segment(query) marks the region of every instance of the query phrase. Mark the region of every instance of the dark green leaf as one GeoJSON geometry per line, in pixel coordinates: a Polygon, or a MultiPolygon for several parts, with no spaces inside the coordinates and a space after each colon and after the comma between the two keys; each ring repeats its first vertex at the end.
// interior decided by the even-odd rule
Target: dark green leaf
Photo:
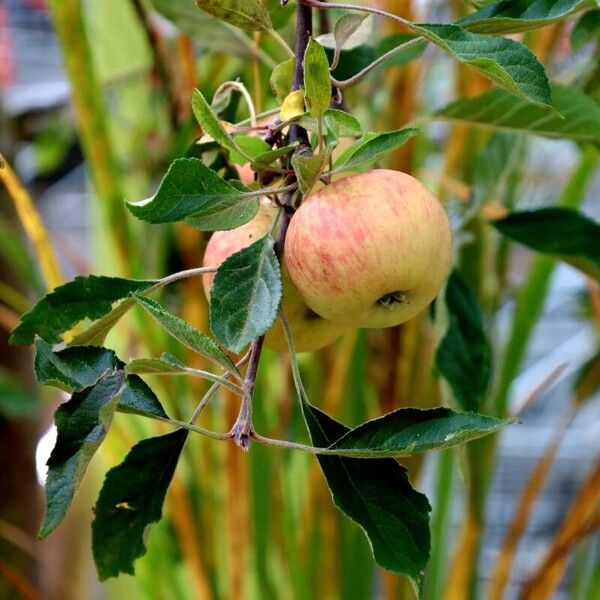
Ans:
{"type": "MultiPolygon", "coordinates": [[[[325,456],[317,457],[332,494],[335,505],[349,517],[363,528],[369,540],[376,562],[381,566],[394,572],[406,574],[419,588],[423,580],[423,572],[428,561],[430,550],[429,515],[430,507],[426,497],[412,488],[405,468],[392,459],[375,459],[371,460],[325,456]]],[[[313,444],[320,447],[329,446],[349,432],[348,428],[306,402],[302,402],[302,409],[313,444]]]]}
{"type": "Polygon", "coordinates": [[[227,258],[218,269],[211,290],[210,313],[210,327],[215,336],[231,351],[239,353],[253,340],[265,333],[274,322],[281,297],[281,280],[278,261],[273,250],[273,239],[267,236],[227,258]]]}
{"type": "Polygon", "coordinates": [[[311,114],[316,118],[321,118],[329,106],[331,99],[331,82],[329,70],[329,63],[324,49],[319,43],[310,38],[303,61],[304,71],[305,96],[307,104],[311,114]]]}
{"type": "Polygon", "coordinates": [[[142,297],[136,297],[137,301],[141,304],[144,309],[152,315],[169,334],[189,348],[222,366],[227,370],[237,373],[237,369],[232,361],[211,338],[199,331],[188,322],[169,312],[156,302],[150,299],[142,297]]]}
{"type": "Polygon", "coordinates": [[[553,256],[564,261],[581,270],[596,279],[600,281],[600,225],[574,210],[562,208],[545,208],[537,210],[512,213],[503,219],[490,222],[496,229],[506,236],[539,252],[553,256]]]}
{"type": "Polygon", "coordinates": [[[526,102],[519,101],[502,90],[493,90],[475,98],[458,100],[437,112],[433,117],[443,119],[469,122],[473,124],[500,129],[534,133],[547,137],[572,139],[578,141],[600,142],[600,106],[592,99],[572,86],[552,84],[552,94],[554,107],[562,117],[526,102]]]}
{"type": "Polygon", "coordinates": [[[280,63],[274,68],[270,77],[270,86],[280,105],[290,92],[292,84],[292,80],[294,67],[294,59],[292,58],[280,63]]]}
{"type": "Polygon", "coordinates": [[[462,63],[470,66],[514,95],[542,107],[552,107],[549,83],[543,66],[526,46],[513,40],[471,33],[455,25],[424,24],[413,27],[419,33],[462,63]]]}
{"type": "Polygon", "coordinates": [[[197,7],[220,20],[245,30],[252,31],[268,30],[272,28],[271,20],[267,11],[260,0],[196,0],[197,7]]]}
{"type": "Polygon", "coordinates": [[[578,408],[589,399],[595,396],[600,390],[600,352],[597,352],[594,356],[587,361],[579,370],[576,376],[574,388],[574,398],[578,408]]]}
{"type": "Polygon", "coordinates": [[[522,147],[515,135],[503,132],[494,132],[489,138],[483,150],[477,154],[473,171],[472,194],[472,201],[476,206],[490,200],[499,200],[498,194],[505,179],[506,173],[514,163],[521,147],[522,147]]]}
{"type": "Polygon", "coordinates": [[[191,225],[209,231],[217,229],[233,229],[251,220],[258,210],[258,201],[257,197],[243,198],[242,192],[226,182],[197,158],[181,158],[174,161],[162,181],[156,194],[151,198],[135,203],[128,203],[128,208],[136,217],[151,223],[162,223],[178,221],[186,217],[191,225]]]}
{"type": "Polygon", "coordinates": [[[101,347],[89,346],[70,347],[59,351],[54,352],[51,346],[39,338],[35,343],[36,353],[34,365],[37,381],[42,384],[53,386],[68,392],[80,391],[96,384],[101,377],[112,372],[122,365],[113,351],[101,347]]]}
{"type": "Polygon", "coordinates": [[[10,341],[14,345],[32,344],[36,334],[51,344],[60,341],[60,334],[68,330],[76,323],[86,318],[97,319],[103,316],[111,310],[113,302],[125,297],[134,292],[142,292],[158,282],[154,281],[132,280],[92,275],[78,277],[67,283],[56,288],[36,304],[31,311],[22,316],[21,323],[12,333],[10,341]]]}
{"type": "Polygon", "coordinates": [[[291,160],[292,167],[294,168],[299,187],[303,194],[307,195],[318,179],[325,165],[325,155],[321,154],[317,155],[304,156],[299,154],[294,154],[291,160]]]}
{"type": "Polygon", "coordinates": [[[347,169],[351,169],[364,163],[363,168],[369,168],[379,160],[386,154],[402,146],[406,141],[420,132],[420,130],[415,128],[406,128],[398,130],[374,134],[370,134],[366,140],[359,140],[352,145],[336,162],[334,166],[336,170],[347,169]]]}
{"type": "Polygon", "coordinates": [[[145,416],[164,418],[169,418],[157,397],[152,390],[141,378],[136,375],[131,374],[126,377],[120,398],[117,407],[118,412],[130,413],[145,416]]]}
{"type": "Polygon", "coordinates": [[[187,437],[187,430],[178,430],[165,435],[144,440],[135,445],[121,464],[111,469],[107,474],[95,507],[95,518],[92,524],[92,549],[99,577],[103,580],[124,573],[134,574],[134,561],[146,553],[145,539],[147,535],[149,525],[160,520],[162,513],[162,507],[168,487],[173,477],[177,463],[187,437]]]}
{"type": "MultiPolygon", "coordinates": [[[[403,66],[420,57],[423,53],[426,47],[426,43],[424,40],[422,43],[416,44],[399,51],[384,62],[385,66],[403,66]]],[[[376,49],[377,57],[381,56],[395,48],[404,44],[417,37],[413,34],[403,33],[396,33],[383,38],[378,45],[376,49]]]]}
{"type": "Polygon", "coordinates": [[[39,397],[34,394],[23,386],[21,382],[6,369],[0,367],[0,418],[19,419],[35,416],[41,407],[41,403],[39,397]]]}
{"type": "Polygon", "coordinates": [[[595,41],[600,43],[600,10],[592,10],[582,15],[573,28],[571,34],[571,44],[574,50],[578,50],[586,44],[595,41]]]}
{"type": "Polygon", "coordinates": [[[483,8],[459,20],[456,24],[470,31],[485,34],[496,34],[520,32],[538,28],[551,23],[564,19],[575,12],[587,7],[594,6],[594,0],[502,0],[483,8]]]}
{"type": "Polygon", "coordinates": [[[437,408],[425,410],[414,408],[399,409],[362,424],[345,434],[329,447],[344,456],[359,458],[389,458],[409,456],[433,449],[441,449],[458,445],[497,431],[509,422],[476,413],[458,413],[446,408],[437,408]]]}
{"type": "Polygon", "coordinates": [[[71,399],[56,410],[54,418],[57,430],[57,441],[48,461],[48,471],[45,488],[46,494],[46,511],[39,533],[40,538],[46,537],[63,519],[79,486],[92,457],[104,439],[111,422],[117,403],[117,395],[123,384],[124,376],[123,371],[117,371],[103,378],[94,385],[72,395],[71,399]]]}
{"type": "Polygon", "coordinates": [[[458,272],[454,270],[450,275],[445,292],[445,303],[448,325],[446,332],[436,352],[436,367],[449,384],[456,402],[461,409],[468,411],[476,411],[480,409],[486,397],[491,377],[491,348],[485,333],[482,314],[475,296],[458,272]]]}

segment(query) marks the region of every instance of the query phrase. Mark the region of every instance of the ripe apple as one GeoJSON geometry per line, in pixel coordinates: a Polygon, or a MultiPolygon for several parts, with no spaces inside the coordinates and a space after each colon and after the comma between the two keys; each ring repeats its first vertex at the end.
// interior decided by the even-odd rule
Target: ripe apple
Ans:
{"type": "Polygon", "coordinates": [[[308,306],[329,321],[354,327],[375,328],[389,327],[404,322],[422,311],[435,297],[447,278],[451,261],[451,231],[446,214],[441,204],[425,186],[407,174],[393,170],[375,169],[365,173],[349,176],[332,183],[307,198],[292,217],[285,244],[285,264],[291,278],[308,306]]]}
{"type": "MultiPolygon", "coordinates": [[[[314,351],[335,341],[347,328],[341,325],[327,321],[312,311],[305,303],[286,271],[282,268],[282,310],[289,322],[297,351],[304,352],[314,351]]],[[[279,209],[268,199],[263,198],[259,210],[253,220],[234,230],[214,232],[207,245],[203,262],[203,266],[218,266],[232,254],[248,246],[268,233],[279,209]]],[[[265,336],[265,347],[282,352],[288,350],[282,325],[277,321],[265,336]]],[[[210,301],[210,290],[215,273],[203,274],[203,285],[206,296],[210,301]]]]}

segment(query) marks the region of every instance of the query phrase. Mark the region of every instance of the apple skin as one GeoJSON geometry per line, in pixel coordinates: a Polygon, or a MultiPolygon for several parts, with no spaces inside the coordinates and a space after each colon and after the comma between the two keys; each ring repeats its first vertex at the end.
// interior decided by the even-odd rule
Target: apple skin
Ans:
{"type": "MultiPolygon", "coordinates": [[[[297,352],[312,352],[330,344],[349,328],[327,321],[312,311],[305,303],[286,271],[282,268],[282,310],[289,322],[297,352]]],[[[234,230],[214,232],[206,247],[202,266],[218,266],[232,254],[246,247],[265,236],[269,231],[279,209],[267,198],[261,200],[259,211],[253,220],[234,230]]],[[[266,334],[264,346],[279,352],[287,352],[287,345],[281,323],[277,321],[266,334]]],[[[203,285],[206,297],[210,302],[210,291],[215,273],[203,274],[203,285]]]]}
{"type": "Polygon", "coordinates": [[[306,198],[292,218],[287,234],[285,248],[285,264],[291,278],[309,307],[327,320],[349,326],[365,328],[384,328],[402,323],[421,312],[436,296],[447,278],[451,263],[451,229],[443,206],[424,185],[414,178],[402,172],[382,169],[374,169],[368,172],[342,178],[306,198]]]}

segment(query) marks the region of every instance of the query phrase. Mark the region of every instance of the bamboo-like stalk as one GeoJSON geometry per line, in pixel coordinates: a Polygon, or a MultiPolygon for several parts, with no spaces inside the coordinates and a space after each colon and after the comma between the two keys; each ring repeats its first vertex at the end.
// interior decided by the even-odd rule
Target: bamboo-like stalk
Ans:
{"type": "Polygon", "coordinates": [[[132,239],[124,202],[121,171],[109,136],[103,91],[94,66],[90,42],[86,29],[81,0],[50,0],[49,4],[55,29],[60,43],[64,62],[71,85],[72,103],[74,108],[78,130],[95,190],[101,202],[102,214],[106,222],[106,228],[111,234],[122,272],[126,274],[131,270],[129,265],[131,244],[132,239]]]}

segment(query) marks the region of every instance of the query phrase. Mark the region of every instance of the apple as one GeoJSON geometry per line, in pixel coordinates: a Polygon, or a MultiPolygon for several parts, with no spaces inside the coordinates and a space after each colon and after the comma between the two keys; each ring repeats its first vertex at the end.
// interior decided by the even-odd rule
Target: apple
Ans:
{"type": "MultiPolygon", "coordinates": [[[[347,327],[327,321],[312,311],[305,303],[286,271],[282,268],[282,310],[289,322],[297,351],[302,352],[314,351],[330,344],[346,331],[347,327]]],[[[211,237],[206,248],[203,261],[203,266],[218,266],[232,254],[248,246],[268,233],[279,210],[268,198],[262,198],[258,212],[254,219],[240,227],[232,230],[215,232],[211,237]]],[[[265,347],[282,352],[288,350],[282,325],[277,321],[265,336],[265,347]]],[[[206,297],[210,302],[210,291],[215,273],[203,274],[203,284],[206,297]]]]}
{"type": "Polygon", "coordinates": [[[382,328],[400,324],[421,312],[437,295],[447,278],[451,262],[451,230],[444,208],[431,192],[416,179],[402,172],[382,169],[374,169],[368,172],[349,176],[334,182],[306,198],[291,219],[284,250],[286,269],[307,305],[326,320],[345,325],[366,328],[382,328]]]}

